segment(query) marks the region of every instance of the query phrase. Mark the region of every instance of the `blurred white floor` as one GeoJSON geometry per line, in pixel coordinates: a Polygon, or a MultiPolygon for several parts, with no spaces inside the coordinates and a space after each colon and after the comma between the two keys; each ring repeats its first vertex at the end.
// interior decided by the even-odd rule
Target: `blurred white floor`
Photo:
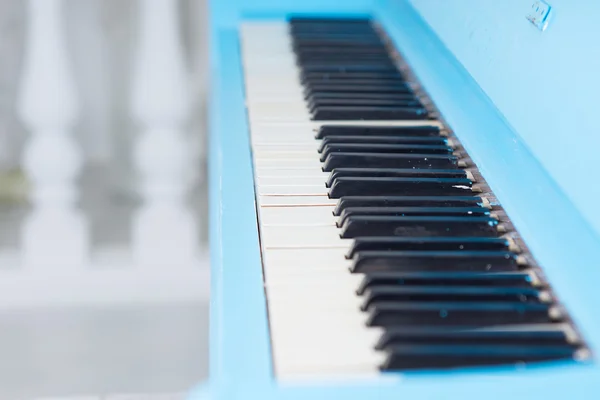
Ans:
{"type": "Polygon", "coordinates": [[[52,398],[119,399],[151,399],[159,395],[180,398],[185,391],[205,378],[207,374],[207,341],[209,282],[208,256],[205,250],[205,186],[200,182],[191,192],[189,203],[202,233],[197,241],[200,257],[197,264],[192,266],[170,265],[148,267],[132,264],[128,254],[131,246],[131,216],[140,204],[133,192],[122,192],[110,184],[109,174],[97,169],[87,171],[83,180],[83,195],[82,208],[90,221],[93,263],[66,271],[28,269],[19,264],[19,233],[29,208],[22,202],[0,202],[0,400],[52,398]]]}
{"type": "Polygon", "coordinates": [[[199,301],[187,303],[127,304],[104,306],[42,308],[0,311],[0,399],[77,398],[96,399],[115,398],[119,395],[137,395],[126,399],[151,399],[155,395],[169,394],[176,398],[207,375],[207,331],[208,303],[199,301]]]}

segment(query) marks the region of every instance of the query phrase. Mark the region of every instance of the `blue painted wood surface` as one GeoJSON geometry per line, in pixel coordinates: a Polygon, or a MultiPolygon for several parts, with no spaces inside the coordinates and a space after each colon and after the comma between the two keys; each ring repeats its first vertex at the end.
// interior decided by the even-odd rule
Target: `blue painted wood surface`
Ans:
{"type": "MultiPolygon", "coordinates": [[[[237,34],[234,26],[242,15],[253,15],[252,3],[246,2],[242,10],[216,11],[219,22],[211,29],[213,43],[210,142],[210,233],[212,274],[210,383],[191,392],[192,399],[344,399],[348,400],[381,399],[488,399],[492,400],[523,399],[596,399],[600,394],[600,370],[596,363],[576,365],[569,361],[521,371],[511,367],[473,369],[469,371],[386,374],[380,378],[363,381],[313,383],[309,385],[279,385],[273,377],[257,230],[250,153],[237,34]]],[[[347,3],[339,14],[371,13],[384,26],[399,49],[406,57],[432,98],[474,159],[545,271],[566,306],[594,350],[599,347],[600,324],[595,315],[600,299],[596,284],[600,279],[600,271],[594,264],[600,257],[600,243],[596,233],[545,167],[534,155],[522,136],[497,108],[471,75],[406,0],[380,0],[368,8],[363,2],[347,3]]],[[[319,11],[319,4],[308,1],[301,4],[283,3],[269,17],[281,17],[283,12],[319,11]]],[[[268,3],[260,1],[255,14],[268,14],[268,3]]],[[[334,9],[333,2],[323,2],[323,10],[334,9]]]]}

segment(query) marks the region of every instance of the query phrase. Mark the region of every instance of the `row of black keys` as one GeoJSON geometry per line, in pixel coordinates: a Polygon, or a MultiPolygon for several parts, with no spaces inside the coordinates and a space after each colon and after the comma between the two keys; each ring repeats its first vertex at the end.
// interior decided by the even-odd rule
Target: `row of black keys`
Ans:
{"type": "Polygon", "coordinates": [[[427,119],[429,115],[398,70],[381,39],[368,20],[338,21],[321,22],[313,20],[291,19],[290,24],[293,47],[301,74],[301,79],[308,107],[314,120],[376,120],[427,119]]]}
{"type": "MultiPolygon", "coordinates": [[[[465,176],[464,171],[458,169],[466,165],[453,152],[446,139],[440,136],[438,130],[427,127],[413,127],[404,129],[400,131],[389,128],[370,128],[369,133],[361,134],[354,134],[358,129],[332,126],[319,133],[318,139],[322,139],[319,150],[324,172],[331,172],[335,169],[344,168],[414,169],[413,176],[421,175],[423,177],[433,175],[427,170],[438,169],[449,170],[444,177],[449,178],[461,178],[465,176]]],[[[386,176],[381,173],[381,179],[386,176]]],[[[393,174],[390,170],[388,175],[393,174]]]]}
{"type": "Polygon", "coordinates": [[[439,129],[430,127],[389,129],[385,128],[374,128],[367,134],[354,134],[354,128],[327,126],[320,130],[319,137],[322,141],[319,150],[324,171],[332,171],[325,185],[329,188],[329,197],[342,199],[338,223],[343,238],[351,238],[364,235],[377,236],[395,235],[401,230],[403,235],[478,237],[496,237],[501,227],[488,208],[479,206],[473,195],[473,183],[464,170],[458,167],[458,158],[453,154],[453,150],[439,134],[439,129]],[[453,205],[442,204],[438,201],[421,202],[402,198],[407,196],[426,196],[447,202],[449,198],[466,196],[462,201],[455,200],[453,205]],[[454,161],[441,167],[435,157],[443,154],[454,161]],[[363,197],[361,203],[350,204],[351,199],[357,196],[363,197]],[[438,144],[420,144],[419,141],[434,141],[438,144]]]}
{"type": "Polygon", "coordinates": [[[347,258],[351,260],[350,272],[365,275],[357,293],[362,299],[362,308],[368,315],[368,325],[383,327],[385,332],[377,346],[388,355],[383,370],[438,368],[540,361],[573,358],[581,344],[564,330],[564,313],[556,305],[547,287],[537,279],[512,243],[502,236],[501,224],[490,209],[472,190],[473,183],[457,163],[440,170],[426,164],[408,168],[403,157],[385,166],[380,165],[379,156],[392,154],[402,156],[421,153],[426,145],[437,152],[422,154],[423,158],[443,152],[452,155],[447,140],[436,127],[392,127],[324,126],[317,131],[316,139],[320,140],[319,153],[325,169],[332,156],[340,157],[340,163],[332,169],[327,183],[330,197],[340,199],[334,211],[341,237],[353,240],[347,258]],[[360,166],[356,165],[355,154],[363,154],[360,166]]]}

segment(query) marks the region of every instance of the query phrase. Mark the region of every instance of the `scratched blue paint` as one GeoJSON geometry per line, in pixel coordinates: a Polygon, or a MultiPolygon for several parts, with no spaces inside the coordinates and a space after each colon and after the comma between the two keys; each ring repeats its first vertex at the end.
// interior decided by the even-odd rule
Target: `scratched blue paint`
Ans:
{"type": "MultiPolygon", "coordinates": [[[[561,362],[520,370],[513,367],[481,368],[456,372],[428,372],[401,374],[385,374],[380,378],[362,381],[285,385],[278,384],[273,377],[257,232],[252,173],[237,34],[234,28],[241,15],[268,14],[270,1],[230,3],[228,10],[213,10],[215,26],[211,29],[213,46],[209,149],[210,187],[211,295],[210,381],[191,390],[189,398],[195,400],[273,399],[312,400],[482,399],[491,400],[540,399],[555,400],[567,398],[578,400],[597,399],[600,393],[600,370],[596,363],[580,364],[561,362]]],[[[379,0],[369,9],[364,2],[345,2],[341,14],[372,13],[388,32],[400,51],[406,56],[425,87],[476,162],[547,274],[561,298],[595,352],[600,344],[600,321],[595,316],[600,300],[600,292],[597,288],[600,272],[593,263],[600,258],[600,241],[583,217],[478,85],[406,0],[379,0]]],[[[334,10],[335,2],[311,2],[281,2],[273,14],[304,11],[334,10]]]]}

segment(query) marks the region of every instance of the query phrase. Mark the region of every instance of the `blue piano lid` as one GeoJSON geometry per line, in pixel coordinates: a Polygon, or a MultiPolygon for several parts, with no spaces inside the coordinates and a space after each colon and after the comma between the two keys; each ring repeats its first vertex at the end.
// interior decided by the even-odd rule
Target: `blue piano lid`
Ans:
{"type": "MultiPolygon", "coordinates": [[[[210,382],[191,393],[191,398],[248,399],[322,399],[343,398],[347,400],[382,399],[472,399],[501,400],[527,398],[562,399],[567,396],[577,399],[597,398],[600,388],[600,369],[595,362],[579,365],[564,362],[517,371],[514,367],[486,368],[448,372],[428,372],[405,374],[387,374],[377,379],[286,385],[274,381],[256,220],[250,151],[236,26],[228,24],[213,29],[212,88],[210,110],[209,164],[210,184],[210,236],[212,271],[211,294],[210,382]]],[[[408,58],[413,69],[490,184],[543,268],[556,291],[593,350],[597,351],[600,344],[600,319],[595,317],[600,295],[596,287],[600,279],[600,270],[593,265],[600,257],[600,240],[577,210],[533,156],[470,76],[405,0],[383,0],[365,11],[361,2],[350,13],[370,11],[385,28],[401,52],[408,58]],[[489,132],[483,140],[480,133],[489,132]]],[[[319,10],[317,2],[309,1],[299,5],[288,1],[273,7],[277,13],[319,10]]],[[[269,2],[258,1],[258,14],[269,10],[269,2]]],[[[238,8],[233,13],[238,19],[241,14],[238,8]]],[[[252,14],[252,7],[247,7],[246,15],[252,14]]]]}

